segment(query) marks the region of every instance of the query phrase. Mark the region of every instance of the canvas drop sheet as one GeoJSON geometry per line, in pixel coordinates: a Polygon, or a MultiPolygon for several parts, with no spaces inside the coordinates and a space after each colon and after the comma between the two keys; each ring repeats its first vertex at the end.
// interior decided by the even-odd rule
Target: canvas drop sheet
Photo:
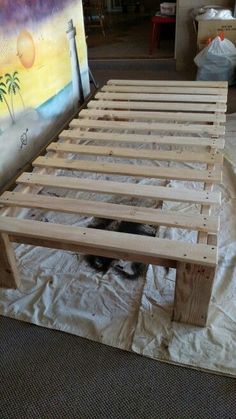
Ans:
{"type": "MultiPolygon", "coordinates": [[[[105,274],[98,272],[90,266],[85,256],[75,253],[22,245],[15,246],[21,278],[21,287],[17,290],[0,290],[0,314],[45,327],[63,331],[115,347],[141,354],[155,359],[232,376],[236,376],[236,199],[236,114],[228,115],[224,165],[223,184],[215,189],[222,191],[222,208],[213,210],[221,215],[221,230],[219,238],[219,266],[213,290],[209,313],[208,325],[205,329],[171,322],[174,294],[175,270],[148,265],[145,273],[134,280],[125,279],[116,269],[115,260],[105,274]]],[[[29,210],[26,217],[47,222],[69,222],[73,225],[87,226],[93,219],[73,215],[29,210]]],[[[178,239],[196,240],[196,233],[162,227],[158,231],[158,237],[178,239]]],[[[199,212],[199,208],[183,203],[168,203],[167,208],[175,209],[184,212],[189,210],[199,212]]],[[[60,191],[62,196],[96,199],[105,199],[100,195],[60,191]]],[[[169,187],[187,187],[185,182],[176,184],[170,182],[169,187]]],[[[59,191],[47,189],[43,192],[56,195],[59,191]]],[[[192,183],[190,187],[199,188],[198,184],[192,183]]],[[[107,178],[93,174],[92,178],[107,178]]],[[[155,184],[159,181],[150,179],[149,183],[155,184]]],[[[83,174],[71,173],[72,176],[83,176],[83,174]]],[[[111,202],[116,202],[117,197],[111,197],[111,202]]],[[[122,198],[122,203],[128,203],[127,198],[122,198]]],[[[131,182],[138,182],[133,179],[127,179],[131,182]]],[[[150,205],[159,205],[150,201],[150,205]]],[[[126,261],[126,270],[130,264],[126,261]]],[[[154,162],[148,164],[160,164],[154,162]]],[[[129,200],[129,204],[135,201],[129,200]]]]}

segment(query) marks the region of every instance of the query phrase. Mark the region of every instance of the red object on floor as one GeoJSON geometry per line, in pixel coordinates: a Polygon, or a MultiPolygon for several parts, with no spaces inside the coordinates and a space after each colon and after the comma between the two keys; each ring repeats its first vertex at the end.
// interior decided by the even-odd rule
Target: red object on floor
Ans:
{"type": "Polygon", "coordinates": [[[152,24],[151,31],[150,41],[149,52],[150,56],[153,52],[154,47],[156,42],[157,42],[157,47],[161,46],[160,45],[160,41],[161,25],[166,24],[172,24],[176,22],[176,17],[174,16],[168,16],[156,15],[158,16],[153,16],[151,19],[151,26],[152,24]]]}

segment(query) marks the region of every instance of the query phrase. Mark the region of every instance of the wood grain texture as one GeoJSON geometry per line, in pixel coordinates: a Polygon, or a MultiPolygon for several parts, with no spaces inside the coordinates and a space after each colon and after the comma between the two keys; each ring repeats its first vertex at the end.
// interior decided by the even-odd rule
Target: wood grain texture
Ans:
{"type": "Polygon", "coordinates": [[[106,83],[109,85],[114,85],[121,86],[119,85],[137,86],[137,88],[140,86],[167,86],[165,87],[173,86],[182,87],[184,91],[185,86],[186,87],[197,87],[195,86],[210,88],[208,87],[217,88],[223,88],[227,90],[228,84],[228,82],[224,81],[197,81],[163,80],[143,80],[115,79],[111,79],[106,83]]]}
{"type": "Polygon", "coordinates": [[[91,116],[100,118],[109,119],[145,120],[176,121],[197,122],[201,122],[214,123],[217,119],[223,124],[226,120],[226,115],[222,114],[218,115],[206,113],[177,112],[159,112],[135,110],[129,110],[130,104],[129,102],[126,102],[126,108],[123,104],[123,110],[113,110],[116,105],[114,102],[109,103],[100,101],[91,101],[88,105],[89,109],[85,109],[81,111],[79,115],[86,118],[91,116]]]}
{"type": "Polygon", "coordinates": [[[196,95],[182,94],[166,94],[136,93],[117,93],[105,92],[101,92],[96,94],[95,98],[99,99],[118,100],[133,100],[140,101],[173,102],[181,102],[185,103],[189,102],[189,110],[194,109],[194,104],[197,103],[205,104],[203,103],[215,104],[220,103],[225,105],[227,98],[225,95],[214,95],[216,96],[208,95],[200,95],[194,94],[196,95]]]}
{"type": "Polygon", "coordinates": [[[223,149],[225,143],[223,138],[200,137],[188,136],[173,136],[146,134],[135,134],[129,133],[121,134],[123,133],[84,131],[82,131],[78,128],[74,128],[70,130],[65,130],[60,134],[59,138],[63,140],[84,141],[88,140],[99,142],[129,143],[127,144],[133,143],[165,145],[187,146],[202,147],[215,147],[218,149],[223,149]]]}
{"type": "Polygon", "coordinates": [[[7,209],[0,218],[0,286],[17,287],[19,281],[12,241],[114,258],[154,264],[177,268],[174,309],[173,320],[199,326],[205,326],[218,257],[217,246],[217,233],[219,229],[219,218],[210,215],[211,205],[220,205],[221,195],[212,191],[213,184],[221,182],[222,155],[216,149],[223,149],[225,129],[223,125],[226,119],[227,82],[110,80],[80,114],[70,125],[71,129],[63,131],[59,137],[60,141],[51,143],[47,148],[48,155],[36,159],[33,163],[38,173],[23,173],[16,182],[23,187],[23,192],[7,192],[0,197],[0,201],[7,209]],[[124,233],[22,219],[11,216],[10,207],[15,211],[19,208],[34,208],[47,211],[63,212],[138,223],[171,227],[198,231],[198,243],[157,238],[124,233]],[[142,207],[99,201],[83,200],[29,193],[30,189],[39,191],[44,187],[50,187],[130,197],[201,204],[201,214],[193,214],[148,207],[153,203],[145,202],[142,207]],[[101,173],[106,175],[131,176],[133,182],[141,178],[204,182],[204,191],[141,184],[109,180],[109,176],[103,176],[105,180],[89,179],[83,172],[81,179],[69,175],[67,171],[101,173]],[[181,168],[173,164],[158,163],[154,166],[149,163],[153,161],[181,162],[181,168]],[[189,162],[205,164],[191,169],[189,162]],[[118,158],[128,159],[132,161],[120,164],[118,158]],[[131,147],[137,144],[142,144],[142,151],[131,147]],[[194,152],[187,147],[199,147],[194,152]],[[65,170],[62,175],[56,168],[65,170]]]}
{"type": "MultiPolygon", "coordinates": [[[[108,97],[101,94],[98,96],[96,96],[95,100],[91,102],[91,107],[94,107],[104,109],[106,108],[115,109],[146,110],[157,111],[169,111],[184,112],[182,111],[191,112],[205,112],[208,114],[211,112],[226,112],[227,108],[226,104],[221,103],[213,104],[196,103],[170,102],[157,102],[150,100],[145,102],[140,99],[133,100],[129,99],[129,95],[128,94],[122,99],[117,100],[110,96],[108,97]]],[[[90,104],[88,104],[88,108],[90,108],[90,104]]]]}
{"type": "Polygon", "coordinates": [[[153,150],[147,150],[143,149],[139,150],[129,147],[130,148],[116,147],[107,147],[97,146],[81,145],[52,142],[47,148],[48,151],[54,151],[58,153],[70,153],[82,155],[82,154],[87,155],[128,158],[129,159],[152,160],[166,161],[187,162],[197,162],[202,163],[223,164],[223,155],[219,152],[215,153],[205,152],[200,153],[180,150],[175,151],[153,150]]]}
{"type": "Polygon", "coordinates": [[[19,277],[16,260],[14,250],[7,234],[2,233],[0,236],[0,288],[11,288],[16,289],[20,282],[19,277]]]}
{"type": "Polygon", "coordinates": [[[203,204],[220,205],[221,201],[221,194],[218,192],[211,192],[211,193],[182,188],[175,188],[151,185],[145,185],[125,182],[103,181],[91,179],[82,179],[73,177],[50,175],[43,175],[24,172],[17,180],[17,184],[38,185],[49,187],[60,188],[71,190],[86,191],[106,194],[110,194],[135,197],[135,198],[158,199],[165,201],[189,202],[192,203],[203,204]]]}
{"type": "Polygon", "coordinates": [[[193,124],[161,123],[150,122],[116,121],[109,121],[105,120],[103,121],[95,119],[85,119],[75,119],[70,123],[70,127],[74,128],[81,127],[79,128],[96,129],[119,131],[132,131],[151,132],[172,131],[175,133],[179,132],[188,133],[203,134],[220,135],[224,135],[225,131],[225,127],[223,126],[193,124]]]}
{"type": "Polygon", "coordinates": [[[156,264],[155,260],[162,258],[178,261],[201,264],[205,266],[216,266],[217,260],[217,248],[211,245],[189,243],[185,242],[159,238],[142,236],[140,241],[140,236],[132,234],[101,230],[72,226],[51,223],[32,220],[18,219],[11,217],[4,217],[0,216],[0,232],[8,234],[15,237],[19,236],[22,243],[30,243],[30,239],[37,239],[39,246],[53,247],[57,248],[57,242],[64,250],[70,250],[70,245],[76,246],[79,252],[81,246],[89,249],[89,253],[93,254],[93,249],[99,250],[103,251],[103,255],[106,251],[116,253],[116,258],[156,264]]]}
{"type": "Polygon", "coordinates": [[[216,269],[213,267],[208,267],[185,263],[178,263],[177,266],[176,277],[175,296],[173,318],[174,321],[185,323],[197,326],[206,326],[208,311],[216,269]]]}
{"type": "Polygon", "coordinates": [[[166,167],[157,167],[141,165],[129,164],[108,163],[85,160],[72,160],[60,158],[39,157],[32,163],[34,167],[43,167],[63,169],[75,171],[95,172],[107,174],[120,175],[138,177],[178,180],[194,181],[214,183],[221,183],[221,171],[212,171],[180,168],[166,167]]]}
{"type": "Polygon", "coordinates": [[[138,86],[118,85],[106,85],[101,88],[101,92],[117,92],[137,93],[137,89],[140,94],[141,93],[149,93],[154,94],[158,93],[163,94],[170,94],[191,95],[209,95],[216,96],[223,95],[226,100],[227,94],[227,90],[223,88],[219,87],[218,88],[194,86],[164,86],[166,85],[158,86],[141,86],[143,85],[138,86]]]}
{"type": "Polygon", "coordinates": [[[119,220],[154,225],[159,225],[215,233],[219,230],[219,218],[214,216],[208,217],[196,214],[183,214],[173,211],[164,211],[154,208],[150,208],[126,205],[95,201],[74,199],[75,198],[66,198],[29,194],[25,194],[14,192],[5,192],[0,198],[0,204],[11,206],[15,206],[31,208],[36,208],[48,210],[92,216],[114,220],[119,220]]]}
{"type": "Polygon", "coordinates": [[[26,243],[30,245],[55,249],[59,249],[65,251],[69,251],[79,253],[86,255],[90,255],[107,257],[113,259],[119,259],[144,263],[154,264],[168,268],[176,268],[176,261],[169,258],[162,258],[154,256],[145,256],[137,254],[131,253],[133,252],[128,253],[124,251],[119,251],[111,249],[104,249],[100,247],[90,247],[89,245],[69,243],[63,243],[58,240],[51,239],[51,240],[38,239],[37,237],[27,237],[19,235],[15,236],[11,234],[10,238],[12,242],[19,243],[26,243]],[[143,261],[145,257],[146,262],[143,261]]]}

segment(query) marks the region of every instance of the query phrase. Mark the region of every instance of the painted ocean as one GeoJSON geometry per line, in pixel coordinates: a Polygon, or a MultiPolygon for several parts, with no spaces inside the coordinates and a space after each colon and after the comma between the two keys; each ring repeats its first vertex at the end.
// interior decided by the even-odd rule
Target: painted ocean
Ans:
{"type": "Polygon", "coordinates": [[[41,117],[45,119],[51,119],[63,113],[67,107],[68,108],[73,107],[72,92],[72,82],[71,82],[67,85],[60,91],[37,108],[37,110],[41,117]]]}
{"type": "MultiPolygon", "coordinates": [[[[73,91],[72,82],[71,82],[66,86],[54,96],[49,99],[37,108],[38,113],[45,119],[51,119],[63,113],[67,109],[73,108],[73,91]]],[[[84,92],[85,98],[90,92],[87,87],[87,84],[89,87],[89,77],[87,71],[82,71],[81,76],[84,92]]]]}

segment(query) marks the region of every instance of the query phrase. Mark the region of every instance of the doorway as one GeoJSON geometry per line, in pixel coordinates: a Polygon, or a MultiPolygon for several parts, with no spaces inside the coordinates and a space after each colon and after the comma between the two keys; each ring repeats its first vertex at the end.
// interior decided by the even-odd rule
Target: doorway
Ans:
{"type": "Polygon", "coordinates": [[[85,5],[84,9],[85,19],[85,27],[88,47],[89,59],[144,59],[173,58],[175,45],[175,24],[163,25],[161,30],[160,43],[159,47],[155,44],[152,55],[149,54],[149,47],[151,28],[151,17],[160,11],[159,2],[151,0],[147,1],[125,0],[99,0],[95,1],[89,0],[90,5],[102,4],[101,10],[95,9],[89,17],[85,5]]]}

